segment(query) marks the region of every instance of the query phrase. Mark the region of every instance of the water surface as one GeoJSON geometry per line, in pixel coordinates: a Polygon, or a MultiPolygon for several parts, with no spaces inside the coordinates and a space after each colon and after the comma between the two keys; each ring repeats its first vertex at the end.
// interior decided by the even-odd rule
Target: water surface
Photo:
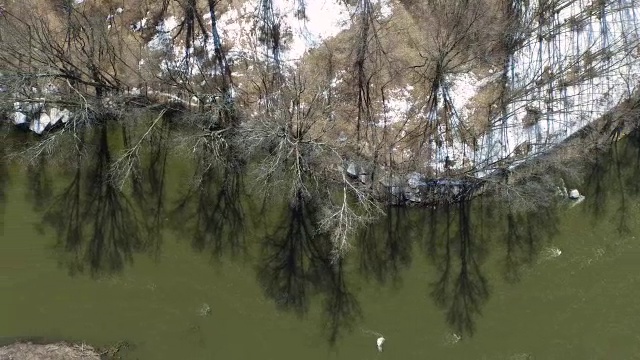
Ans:
{"type": "Polygon", "coordinates": [[[108,181],[110,167],[123,149],[123,134],[98,128],[86,135],[90,145],[81,157],[71,155],[32,162],[4,162],[0,168],[0,201],[2,205],[2,234],[0,238],[0,336],[5,342],[20,336],[75,340],[102,346],[124,341],[133,344],[125,358],[140,359],[380,359],[632,359],[640,355],[640,304],[636,298],[640,293],[639,205],[640,143],[636,137],[627,138],[589,165],[580,188],[587,199],[576,207],[560,206],[520,214],[482,199],[435,209],[387,208],[387,215],[360,234],[347,258],[337,264],[331,263],[329,242],[311,226],[316,212],[312,202],[292,206],[271,196],[266,202],[250,176],[213,168],[203,172],[191,158],[174,154],[163,143],[163,132],[151,139],[137,168],[138,180],[127,184],[122,192],[108,181]],[[376,351],[375,340],[381,334],[387,339],[383,353],[376,351]]]}

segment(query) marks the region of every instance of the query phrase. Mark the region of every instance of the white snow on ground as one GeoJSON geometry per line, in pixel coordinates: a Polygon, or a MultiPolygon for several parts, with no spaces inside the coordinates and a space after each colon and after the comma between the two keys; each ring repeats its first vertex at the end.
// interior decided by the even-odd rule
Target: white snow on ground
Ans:
{"type": "MultiPolygon", "coordinates": [[[[526,156],[531,157],[548,150],[605,113],[634,92],[640,79],[640,63],[638,53],[629,49],[636,49],[640,38],[640,24],[636,15],[640,13],[640,3],[633,0],[620,0],[616,5],[609,5],[601,20],[593,14],[579,31],[572,28],[568,19],[584,11],[594,0],[564,0],[562,10],[554,15],[552,24],[540,28],[543,41],[539,41],[537,32],[514,54],[509,79],[511,87],[520,94],[508,104],[507,112],[497,126],[479,141],[479,151],[475,151],[469,146],[458,140],[437,151],[437,162],[427,164],[444,171],[444,159],[455,160],[455,166],[472,165],[486,169],[476,175],[481,176],[491,171],[488,165],[500,159],[512,156],[519,145],[530,144],[530,151],[526,156]],[[608,46],[612,47],[608,61],[601,56],[594,59],[593,64],[597,77],[571,83],[562,83],[569,76],[563,76],[546,84],[536,84],[543,76],[545,68],[556,74],[567,74],[571,64],[581,59],[581,70],[577,73],[583,73],[588,64],[584,62],[585,51],[595,54],[608,46]],[[527,108],[539,110],[541,121],[528,128],[523,125],[523,120],[527,112],[527,108]]],[[[451,80],[451,97],[456,109],[464,118],[464,106],[482,84],[470,75],[463,75],[451,80]]]]}
{"type": "Polygon", "coordinates": [[[308,49],[319,46],[323,41],[336,35],[347,28],[350,24],[350,18],[349,13],[344,4],[339,1],[331,0],[321,0],[305,1],[305,13],[306,19],[298,19],[295,15],[298,6],[297,1],[285,0],[274,0],[274,10],[280,17],[281,24],[292,33],[292,39],[284,45],[288,48],[283,55],[285,61],[300,59],[308,49]]]}
{"type": "MultiPolygon", "coordinates": [[[[529,143],[531,150],[527,156],[533,156],[549,149],[602,115],[635,91],[640,78],[640,63],[635,46],[628,45],[640,43],[640,3],[636,0],[620,0],[611,5],[602,13],[593,13],[579,29],[573,26],[573,19],[599,0],[559,0],[560,11],[553,15],[551,21],[532,34],[529,39],[514,55],[508,76],[511,88],[519,94],[508,104],[506,114],[500,118],[500,124],[478,141],[478,151],[457,139],[438,150],[436,162],[427,164],[443,171],[445,159],[453,160],[457,166],[475,165],[481,168],[498,160],[512,155],[518,146],[529,143]],[[562,84],[563,79],[557,79],[545,84],[537,84],[546,69],[556,74],[567,74],[571,65],[578,60],[580,67],[578,73],[584,73],[589,64],[584,63],[584,53],[596,54],[593,64],[597,77],[562,84]],[[528,109],[539,110],[541,121],[527,129],[522,123],[528,109]],[[610,58],[606,60],[598,53],[611,46],[610,58]]],[[[310,49],[351,26],[350,13],[355,14],[357,8],[349,8],[340,0],[305,0],[305,18],[296,16],[300,1],[290,0],[273,0],[273,8],[276,20],[280,22],[283,35],[282,64],[293,66],[310,49]]],[[[218,20],[218,30],[225,46],[230,46],[229,58],[247,57],[262,60],[269,59],[268,47],[258,42],[257,19],[262,0],[250,0],[223,13],[218,20]]],[[[449,75],[449,94],[458,118],[451,120],[454,124],[468,117],[467,104],[482,86],[500,75],[495,74],[489,78],[479,79],[469,73],[449,75]]],[[[178,23],[175,17],[168,17],[158,27],[158,33],[148,45],[151,50],[172,52],[173,58],[165,61],[164,68],[181,68],[184,63],[185,50],[179,46],[172,46],[171,35],[175,33],[178,23]]],[[[389,92],[384,118],[378,122],[395,123],[405,120],[414,102],[410,88],[400,88],[389,92]]],[[[394,10],[390,0],[379,0],[379,15],[386,18],[394,10]]],[[[195,43],[212,51],[213,45],[200,40],[195,43]]],[[[538,10],[532,7],[527,15],[535,25],[534,13],[538,10]]],[[[14,121],[23,121],[17,111],[14,121]]],[[[210,14],[205,14],[205,19],[210,25],[210,14]]],[[[140,27],[144,27],[146,18],[139,22],[140,27]]],[[[40,118],[40,123],[46,122],[46,118],[40,118]]],[[[341,80],[336,77],[335,86],[341,80]]]]}
{"type": "Polygon", "coordinates": [[[382,18],[387,18],[392,15],[393,11],[393,6],[391,5],[389,0],[383,1],[385,0],[380,0],[379,2],[380,10],[380,14],[382,18]]]}
{"type": "MultiPolygon", "coordinates": [[[[304,17],[295,14],[302,15],[299,1],[289,0],[273,0],[273,10],[275,21],[280,23],[283,40],[282,62],[292,62],[300,59],[307,50],[319,46],[323,41],[335,36],[350,25],[350,18],[348,10],[339,0],[308,0],[304,2],[304,17]]],[[[257,18],[261,4],[260,0],[246,1],[239,9],[232,9],[221,16],[219,22],[219,30],[225,42],[233,45],[230,53],[241,54],[248,54],[261,53],[261,58],[269,56],[266,52],[265,46],[258,43],[256,30],[257,18]]]]}
{"type": "Polygon", "coordinates": [[[142,31],[142,30],[146,25],[146,23],[148,19],[145,17],[136,23],[132,25],[132,29],[135,31],[142,31]]]}
{"type": "Polygon", "coordinates": [[[453,106],[458,112],[462,111],[470,100],[477,94],[480,86],[478,79],[473,73],[463,73],[454,77],[450,80],[452,84],[450,88],[450,95],[453,106]]]}
{"type": "Polygon", "coordinates": [[[151,50],[158,51],[166,51],[170,48],[171,44],[172,38],[171,32],[176,28],[178,24],[174,16],[170,16],[159,24],[156,29],[157,31],[155,35],[147,45],[151,50]]]}
{"type": "MultiPolygon", "coordinates": [[[[280,23],[283,47],[280,60],[285,64],[293,65],[310,49],[318,46],[324,41],[338,34],[350,25],[350,18],[348,10],[340,0],[305,0],[305,12],[306,18],[298,18],[296,14],[299,7],[299,1],[289,0],[273,0],[273,10],[275,21],[280,23]]],[[[261,6],[261,0],[251,0],[243,3],[242,6],[230,8],[217,19],[218,31],[225,46],[229,46],[228,55],[231,59],[245,57],[260,60],[266,60],[272,57],[267,46],[258,42],[258,17],[261,6]]],[[[148,45],[151,50],[166,51],[171,47],[171,34],[175,35],[175,31],[178,25],[175,17],[170,17],[158,26],[158,32],[148,45]]],[[[185,47],[173,46],[173,59],[165,63],[165,68],[179,68],[183,65],[185,54],[185,47]]],[[[206,46],[211,57],[214,53],[213,40],[211,35],[207,44],[203,44],[204,39],[196,40],[195,46],[206,46]]],[[[208,12],[203,17],[210,30],[211,16],[208,12]]]]}
{"type": "Polygon", "coordinates": [[[378,122],[377,126],[386,126],[398,123],[408,121],[409,112],[414,102],[411,93],[413,86],[408,86],[401,89],[393,89],[386,94],[387,97],[385,106],[383,119],[378,122]]]}
{"type": "Polygon", "coordinates": [[[334,88],[338,87],[342,82],[343,84],[343,77],[346,73],[346,71],[344,70],[339,70],[335,75],[330,84],[331,87],[334,88]]]}
{"type": "Polygon", "coordinates": [[[471,113],[469,106],[468,107],[470,101],[483,87],[499,78],[502,74],[494,74],[479,80],[472,72],[453,75],[449,77],[450,87],[449,95],[453,106],[461,120],[466,120],[471,113]]]}
{"type": "Polygon", "coordinates": [[[59,122],[66,123],[70,120],[72,114],[69,110],[65,108],[61,110],[57,109],[59,108],[51,107],[48,113],[44,112],[40,113],[39,118],[33,120],[30,124],[30,129],[36,133],[41,134],[49,126],[53,126],[59,122]]]}

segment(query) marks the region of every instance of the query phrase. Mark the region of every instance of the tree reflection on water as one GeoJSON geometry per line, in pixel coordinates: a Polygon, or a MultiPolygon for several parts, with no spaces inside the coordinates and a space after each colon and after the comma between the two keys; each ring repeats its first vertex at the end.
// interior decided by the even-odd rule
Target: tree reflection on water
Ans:
{"type": "Polygon", "coordinates": [[[402,277],[401,272],[411,265],[412,226],[406,222],[410,221],[407,208],[389,206],[383,219],[362,230],[356,240],[361,274],[368,278],[372,278],[384,285],[388,280],[395,286],[399,286],[402,277]]]}
{"type": "Polygon", "coordinates": [[[559,219],[556,207],[542,208],[537,211],[514,210],[509,204],[482,197],[463,199],[456,203],[444,204],[437,208],[418,210],[422,226],[418,228],[424,240],[422,246],[428,258],[434,265],[436,273],[436,280],[429,284],[429,294],[437,306],[443,309],[447,322],[455,333],[461,336],[472,336],[476,330],[476,320],[482,313],[482,308],[490,297],[490,277],[484,274],[483,265],[489,252],[504,249],[501,271],[502,275],[507,282],[514,283],[520,279],[520,272],[525,265],[532,264],[544,247],[556,233],[559,219]]]}
{"type": "Polygon", "coordinates": [[[244,171],[242,163],[233,157],[234,151],[230,150],[230,154],[223,163],[212,164],[208,158],[211,154],[203,151],[198,159],[198,164],[195,175],[196,185],[188,189],[186,193],[181,197],[171,214],[171,218],[175,229],[179,232],[185,232],[190,235],[193,248],[199,251],[208,250],[215,257],[226,255],[234,256],[246,253],[245,234],[245,211],[243,206],[244,186],[244,171]]]}
{"type": "Polygon", "coordinates": [[[585,185],[588,193],[592,195],[585,200],[585,210],[590,211],[595,219],[601,219],[605,214],[605,207],[613,199],[617,205],[614,213],[614,217],[617,224],[617,229],[620,234],[627,234],[631,231],[629,226],[630,218],[629,206],[634,204],[629,198],[635,199],[640,192],[640,186],[637,180],[640,173],[640,131],[636,129],[629,134],[624,142],[613,143],[607,151],[596,156],[590,167],[590,175],[586,179],[585,185]]]}
{"type": "MultiPolygon", "coordinates": [[[[166,216],[166,181],[169,151],[170,120],[164,117],[157,131],[151,133],[143,159],[133,163],[134,174],[131,178],[132,186],[132,198],[140,208],[141,225],[144,229],[145,234],[144,247],[152,253],[156,259],[159,256],[163,240],[164,228],[164,223],[166,216]]],[[[125,148],[129,147],[130,140],[129,129],[123,125],[122,129],[125,148]]]]}
{"type": "MultiPolygon", "coordinates": [[[[353,252],[346,258],[331,262],[331,240],[316,229],[318,210],[315,202],[300,191],[292,202],[266,201],[261,212],[244,206],[255,200],[256,194],[246,190],[244,165],[231,150],[228,158],[214,164],[206,148],[197,154],[195,175],[197,186],[188,187],[175,202],[167,201],[167,178],[172,169],[169,143],[170,123],[163,122],[145,144],[145,151],[134,167],[131,186],[121,190],[108,179],[115,149],[121,146],[104,123],[76,133],[83,145],[65,159],[64,177],[54,171],[51,160],[43,157],[27,166],[29,197],[35,210],[42,215],[41,228],[54,230],[63,263],[72,274],[86,272],[94,276],[121,271],[134,260],[134,254],[147,252],[157,256],[161,251],[166,222],[189,239],[194,250],[211,253],[214,260],[244,254],[258,254],[254,264],[258,282],[267,298],[274,302],[278,309],[305,317],[317,298],[321,302],[322,328],[329,344],[336,344],[363,316],[358,296],[351,286],[354,275],[399,289],[404,275],[412,265],[415,240],[432,266],[425,276],[429,297],[443,312],[444,319],[456,334],[468,337],[477,331],[476,323],[491,294],[491,283],[497,277],[485,274],[489,250],[499,255],[498,268],[503,279],[510,283],[520,281],[522,269],[533,263],[558,232],[561,208],[552,206],[531,210],[523,210],[483,197],[469,198],[436,207],[415,208],[387,207],[385,217],[358,233],[353,252]],[[246,237],[250,232],[258,241],[250,243],[246,237]],[[249,217],[265,221],[246,222],[249,217]]],[[[622,232],[629,228],[631,200],[640,195],[640,136],[635,132],[590,164],[584,192],[588,194],[583,209],[599,218],[615,196],[617,229],[622,232]]],[[[0,162],[0,206],[4,204],[8,175],[7,162],[0,162]]],[[[128,129],[122,128],[123,145],[127,147],[128,129]]]]}
{"type": "Polygon", "coordinates": [[[502,242],[505,248],[504,273],[505,278],[509,283],[514,283],[520,280],[520,272],[524,265],[529,265],[534,263],[536,257],[558,232],[559,219],[558,212],[559,208],[555,206],[549,207],[542,207],[535,211],[516,211],[507,204],[503,209],[502,213],[505,231],[502,234],[502,242]]]}
{"type": "MultiPolygon", "coordinates": [[[[7,142],[5,138],[0,138],[0,231],[3,231],[4,227],[4,212],[6,201],[6,190],[9,183],[9,172],[8,165],[6,157],[6,142],[7,142]]],[[[6,135],[2,134],[0,136],[4,137],[6,135]]],[[[1,130],[1,124],[0,127],[1,130]]]]}
{"type": "Polygon", "coordinates": [[[336,343],[343,331],[347,331],[352,330],[354,324],[361,319],[362,314],[358,299],[349,289],[344,267],[345,263],[345,259],[339,259],[332,267],[325,292],[324,307],[325,327],[329,343],[333,345],[336,343]]]}
{"type": "Polygon", "coordinates": [[[38,163],[31,170],[32,179],[31,184],[32,199],[38,199],[33,206],[42,213],[43,232],[48,226],[55,231],[57,238],[57,248],[61,251],[63,262],[72,274],[88,271],[95,276],[122,270],[126,264],[132,262],[134,252],[143,250],[145,245],[141,238],[138,214],[127,196],[109,180],[109,170],[112,163],[112,155],[110,147],[107,127],[105,123],[97,125],[88,135],[90,146],[79,150],[73,155],[74,159],[69,166],[70,177],[65,185],[51,198],[46,207],[40,202],[47,199],[42,195],[50,186],[43,163],[38,163]]]}
{"type": "Polygon", "coordinates": [[[427,242],[425,247],[428,257],[434,262],[437,273],[437,280],[430,284],[430,294],[437,305],[445,310],[447,321],[457,334],[473,335],[475,328],[475,319],[481,312],[482,307],[489,297],[489,287],[488,282],[481,272],[481,263],[485,249],[485,244],[482,237],[482,232],[474,231],[471,215],[471,204],[469,200],[464,200],[454,204],[444,204],[441,214],[431,211],[431,218],[440,217],[439,221],[429,221],[427,231],[427,242]]]}
{"type": "Polygon", "coordinates": [[[344,260],[340,260],[335,263],[331,263],[331,243],[324,234],[317,232],[313,225],[317,211],[316,205],[299,190],[294,201],[286,205],[281,220],[273,231],[260,241],[261,254],[257,270],[259,282],[262,286],[267,297],[272,299],[280,309],[294,312],[299,316],[303,316],[308,312],[310,296],[319,295],[324,298],[323,304],[324,326],[329,344],[335,344],[344,329],[349,329],[361,315],[360,307],[357,298],[350,292],[344,269],[344,260]]]}

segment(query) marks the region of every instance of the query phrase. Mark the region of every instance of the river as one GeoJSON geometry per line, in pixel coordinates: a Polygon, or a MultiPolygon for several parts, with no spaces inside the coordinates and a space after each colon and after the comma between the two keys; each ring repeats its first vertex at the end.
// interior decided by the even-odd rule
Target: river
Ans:
{"type": "Polygon", "coordinates": [[[389,208],[381,219],[360,234],[345,260],[336,264],[330,262],[327,241],[310,226],[313,206],[291,207],[272,198],[264,202],[248,177],[213,170],[200,178],[200,191],[193,190],[192,163],[160,146],[142,155],[139,181],[126,186],[124,193],[106,182],[108,167],[123,146],[117,135],[96,132],[83,160],[68,156],[33,162],[5,161],[0,168],[1,233],[0,238],[0,342],[8,343],[18,338],[63,339],[103,346],[123,341],[131,345],[122,355],[127,359],[607,359],[637,359],[640,353],[640,272],[636,271],[640,258],[640,208],[640,137],[628,136],[585,167],[584,181],[575,183],[587,199],[573,208],[567,204],[526,213],[514,213],[484,198],[437,209],[389,208]],[[376,338],[385,336],[384,352],[377,352],[376,338]]]}

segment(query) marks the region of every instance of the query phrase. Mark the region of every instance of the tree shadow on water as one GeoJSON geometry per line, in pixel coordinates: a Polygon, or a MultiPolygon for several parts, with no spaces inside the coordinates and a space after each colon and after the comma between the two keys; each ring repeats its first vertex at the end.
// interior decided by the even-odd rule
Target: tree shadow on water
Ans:
{"type": "Polygon", "coordinates": [[[343,331],[351,330],[354,324],[362,315],[361,309],[358,301],[355,295],[349,289],[344,270],[344,260],[340,258],[332,267],[328,283],[326,287],[324,305],[325,329],[329,344],[335,345],[343,331]]]}
{"type": "Polygon", "coordinates": [[[546,244],[558,233],[559,220],[558,209],[557,205],[541,207],[533,211],[517,211],[507,204],[506,206],[502,208],[504,212],[503,219],[489,219],[494,225],[501,226],[505,228],[502,232],[502,242],[505,247],[504,274],[504,279],[510,283],[517,283],[520,279],[520,273],[524,265],[529,265],[533,263],[546,244]]]}
{"type": "Polygon", "coordinates": [[[244,184],[244,167],[240,160],[233,158],[234,151],[229,149],[228,156],[224,162],[216,166],[207,159],[210,154],[202,153],[194,176],[196,185],[188,190],[180,199],[171,214],[174,229],[181,233],[188,233],[191,237],[191,245],[198,251],[208,250],[216,258],[226,254],[233,256],[246,255],[245,233],[245,211],[243,206],[244,184]]]}
{"type": "Polygon", "coordinates": [[[307,314],[310,294],[322,290],[326,277],[326,273],[331,271],[330,250],[327,245],[331,243],[314,229],[314,220],[317,210],[314,205],[299,191],[292,203],[287,204],[280,223],[275,230],[266,236],[261,242],[262,249],[258,269],[258,281],[262,286],[267,297],[273,299],[280,309],[292,311],[300,316],[307,314]]]}
{"type": "Polygon", "coordinates": [[[82,273],[88,270],[92,276],[121,271],[125,265],[133,262],[132,253],[145,250],[145,245],[141,238],[135,209],[127,197],[110,181],[109,172],[112,161],[106,124],[100,124],[90,133],[92,148],[87,148],[88,158],[84,159],[82,153],[78,150],[73,163],[69,182],[53,196],[48,207],[42,211],[43,232],[48,226],[55,231],[57,239],[56,247],[62,255],[62,262],[69,270],[71,274],[82,273]]]}
{"type": "Polygon", "coordinates": [[[640,173],[640,131],[635,129],[622,141],[612,143],[608,150],[597,155],[595,160],[590,169],[590,174],[585,183],[588,196],[585,202],[587,210],[591,211],[594,219],[604,219],[606,205],[615,200],[616,210],[612,212],[616,222],[616,230],[621,234],[627,234],[631,232],[629,224],[631,214],[629,210],[640,191],[640,186],[637,180],[640,173]]]}
{"type": "Polygon", "coordinates": [[[624,149],[625,153],[628,154],[628,162],[631,170],[627,177],[625,184],[625,189],[636,198],[640,193],[640,176],[640,126],[628,135],[624,149]]]}
{"type": "Polygon", "coordinates": [[[33,203],[35,211],[43,211],[51,200],[54,192],[53,187],[52,179],[47,170],[48,163],[46,157],[40,157],[32,162],[28,163],[26,170],[28,186],[29,190],[27,194],[27,200],[33,203]]]}
{"type": "Polygon", "coordinates": [[[344,330],[350,329],[353,324],[361,315],[359,303],[349,288],[345,274],[344,259],[331,263],[331,243],[325,234],[319,233],[314,226],[318,210],[312,200],[307,198],[299,191],[292,202],[286,205],[278,226],[261,241],[261,253],[257,269],[258,279],[267,297],[273,300],[280,310],[290,311],[301,317],[305,316],[309,309],[310,297],[320,294],[323,298],[323,326],[329,345],[334,345],[344,330]]]}
{"type": "Polygon", "coordinates": [[[382,284],[390,281],[397,286],[401,280],[400,274],[402,270],[409,267],[411,263],[411,226],[407,207],[388,207],[384,221],[372,224],[359,233],[356,246],[358,250],[360,261],[360,271],[365,277],[374,279],[382,284]]]}
{"type": "Polygon", "coordinates": [[[0,138],[0,232],[4,232],[4,214],[6,203],[7,188],[9,184],[10,179],[7,156],[6,145],[6,139],[0,138]]]}
{"type": "Polygon", "coordinates": [[[628,136],[623,143],[617,143],[612,146],[613,177],[615,178],[615,184],[609,191],[618,195],[617,208],[614,214],[617,219],[617,231],[622,235],[629,235],[632,231],[629,223],[633,221],[632,216],[631,209],[637,200],[640,187],[638,180],[638,176],[640,172],[640,130],[635,128],[628,136]]]}
{"type": "Polygon", "coordinates": [[[591,211],[593,218],[597,219],[602,217],[604,212],[604,205],[606,204],[609,193],[609,179],[607,179],[607,175],[610,171],[614,163],[608,160],[608,157],[611,151],[607,151],[605,155],[601,154],[597,154],[593,162],[589,167],[588,176],[586,177],[585,190],[591,197],[585,201],[585,208],[591,211]]]}
{"type": "Polygon", "coordinates": [[[455,204],[445,204],[441,210],[431,210],[430,219],[435,217],[438,221],[433,220],[428,222],[426,250],[428,257],[434,261],[438,275],[437,280],[430,284],[430,294],[437,305],[445,310],[447,322],[457,334],[473,336],[475,329],[475,320],[481,313],[482,307],[489,298],[489,287],[488,282],[481,271],[481,260],[484,252],[482,238],[475,237],[471,216],[471,200],[463,200],[455,204]]]}
{"type": "MultiPolygon", "coordinates": [[[[136,202],[141,211],[142,224],[146,235],[145,246],[155,258],[159,256],[163,240],[163,233],[166,217],[165,201],[166,193],[167,162],[169,153],[168,142],[170,127],[168,119],[163,118],[158,131],[151,133],[148,143],[148,148],[144,153],[142,164],[139,160],[133,163],[134,173],[132,180],[132,197],[136,202]]],[[[123,125],[122,129],[125,148],[129,148],[129,136],[126,126],[123,125]]]]}

